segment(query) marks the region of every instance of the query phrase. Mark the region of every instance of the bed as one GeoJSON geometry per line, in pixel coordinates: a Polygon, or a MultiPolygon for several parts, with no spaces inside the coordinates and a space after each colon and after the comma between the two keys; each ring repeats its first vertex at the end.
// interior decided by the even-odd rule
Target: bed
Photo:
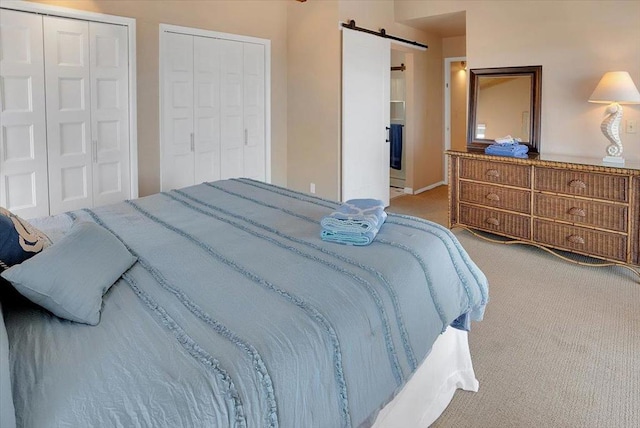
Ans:
{"type": "Polygon", "coordinates": [[[76,223],[92,222],[115,236],[137,260],[105,294],[99,322],[95,327],[62,319],[22,298],[2,298],[16,426],[219,427],[315,427],[400,426],[427,426],[444,409],[456,388],[477,390],[465,334],[471,320],[481,320],[488,297],[487,280],[447,228],[415,217],[390,214],[373,243],[362,247],[344,246],[322,241],[319,236],[319,220],[339,206],[336,202],[247,179],[235,179],[202,184],[104,207],[76,211],[31,222],[50,236],[54,247],[76,223]]]}

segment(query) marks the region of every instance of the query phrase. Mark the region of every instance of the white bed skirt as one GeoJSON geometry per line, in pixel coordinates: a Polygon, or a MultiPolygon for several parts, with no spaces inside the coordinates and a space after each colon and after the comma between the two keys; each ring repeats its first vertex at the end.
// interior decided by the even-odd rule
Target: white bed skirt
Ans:
{"type": "Polygon", "coordinates": [[[469,348],[467,332],[462,331],[449,327],[435,342],[431,352],[402,390],[379,413],[373,426],[375,428],[395,428],[399,427],[416,428],[425,428],[430,426],[445,410],[457,389],[477,392],[479,385],[473,370],[469,348]]]}

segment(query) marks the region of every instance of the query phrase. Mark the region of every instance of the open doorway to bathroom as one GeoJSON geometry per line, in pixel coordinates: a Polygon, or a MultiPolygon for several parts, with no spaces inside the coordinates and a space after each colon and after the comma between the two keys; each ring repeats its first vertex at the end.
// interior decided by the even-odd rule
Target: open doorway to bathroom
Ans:
{"type": "Polygon", "coordinates": [[[406,53],[402,51],[391,49],[390,100],[390,128],[389,132],[390,160],[389,172],[390,178],[390,199],[404,195],[407,182],[407,156],[408,151],[406,145],[406,110],[407,106],[406,91],[406,53]]]}

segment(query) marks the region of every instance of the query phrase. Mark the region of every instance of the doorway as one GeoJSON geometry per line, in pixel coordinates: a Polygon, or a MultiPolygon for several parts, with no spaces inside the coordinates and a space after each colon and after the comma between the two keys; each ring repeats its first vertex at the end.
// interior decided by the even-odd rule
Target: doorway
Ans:
{"type": "Polygon", "coordinates": [[[390,100],[390,163],[389,167],[390,185],[390,199],[405,194],[407,174],[406,123],[406,68],[405,53],[391,48],[390,100]]]}
{"type": "MultiPolygon", "coordinates": [[[[466,57],[450,57],[444,59],[445,98],[444,96],[445,105],[444,108],[445,150],[463,150],[466,146],[467,113],[468,95],[468,75],[467,70],[466,57]]],[[[448,184],[448,157],[443,153],[444,174],[443,181],[448,184]]]]}

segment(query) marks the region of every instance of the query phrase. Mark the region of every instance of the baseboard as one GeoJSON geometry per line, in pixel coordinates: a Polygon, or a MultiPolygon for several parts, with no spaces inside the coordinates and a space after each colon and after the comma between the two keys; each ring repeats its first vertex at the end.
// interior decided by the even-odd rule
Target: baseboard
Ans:
{"type": "Polygon", "coordinates": [[[413,189],[409,187],[405,187],[404,189],[404,193],[407,194],[412,195],[413,193],[413,189]]]}
{"type": "Polygon", "coordinates": [[[415,191],[414,194],[419,194],[432,189],[439,186],[447,184],[443,181],[439,181],[441,182],[438,182],[415,191]]]}

